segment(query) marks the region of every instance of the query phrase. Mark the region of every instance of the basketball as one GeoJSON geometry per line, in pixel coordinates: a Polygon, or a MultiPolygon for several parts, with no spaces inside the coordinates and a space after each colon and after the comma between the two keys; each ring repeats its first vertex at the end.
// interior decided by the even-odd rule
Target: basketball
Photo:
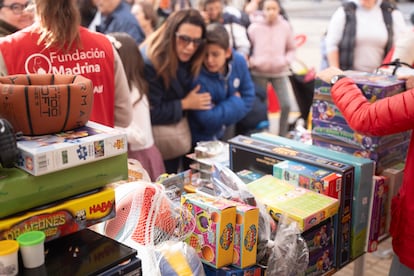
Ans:
{"type": "Polygon", "coordinates": [[[70,130],[79,127],[84,126],[88,120],[92,109],[93,101],[93,88],[92,81],[82,76],[78,75],[40,74],[20,74],[0,77],[0,116],[8,120],[13,127],[15,132],[30,136],[50,134],[70,130]]]}

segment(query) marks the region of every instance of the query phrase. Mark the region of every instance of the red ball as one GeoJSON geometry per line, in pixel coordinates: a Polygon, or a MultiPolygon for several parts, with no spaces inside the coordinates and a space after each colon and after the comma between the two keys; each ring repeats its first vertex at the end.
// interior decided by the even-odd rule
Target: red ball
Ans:
{"type": "Polygon", "coordinates": [[[93,88],[92,81],[80,75],[38,74],[19,74],[0,77],[0,116],[8,120],[12,125],[16,133],[20,132],[25,135],[39,135],[50,134],[73,129],[85,125],[89,118],[92,109],[93,101],[93,88]]]}

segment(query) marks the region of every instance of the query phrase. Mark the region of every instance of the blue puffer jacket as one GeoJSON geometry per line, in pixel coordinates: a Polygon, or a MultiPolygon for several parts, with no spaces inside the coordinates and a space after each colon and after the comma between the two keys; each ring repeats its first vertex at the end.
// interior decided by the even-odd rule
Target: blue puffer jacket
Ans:
{"type": "Polygon", "coordinates": [[[188,117],[192,135],[193,145],[200,141],[208,141],[220,139],[223,134],[225,126],[231,125],[236,123],[244,117],[251,109],[255,98],[255,92],[254,87],[247,64],[243,56],[233,50],[231,61],[230,59],[228,63],[228,72],[226,76],[216,73],[210,73],[204,67],[195,83],[201,85],[200,93],[207,92],[211,93],[213,108],[209,110],[197,111],[191,111],[188,117]],[[234,96],[235,92],[239,92],[242,97],[234,96]]]}

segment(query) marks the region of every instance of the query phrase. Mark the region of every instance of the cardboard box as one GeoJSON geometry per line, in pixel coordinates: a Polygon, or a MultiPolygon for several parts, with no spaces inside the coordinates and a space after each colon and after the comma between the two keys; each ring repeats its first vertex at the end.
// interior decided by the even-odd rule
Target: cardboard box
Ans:
{"type": "Polygon", "coordinates": [[[301,162],[298,162],[289,160],[285,160],[274,165],[273,170],[273,176],[286,182],[298,187],[306,188],[318,193],[319,193],[339,199],[342,183],[342,175],[335,173],[335,172],[301,162]]]}
{"type": "Polygon", "coordinates": [[[337,140],[324,138],[320,136],[316,135],[312,135],[312,144],[317,146],[330,149],[336,151],[350,154],[356,157],[368,158],[375,161],[376,167],[375,173],[380,174],[385,169],[394,165],[405,161],[408,147],[410,141],[409,137],[401,137],[390,143],[386,145],[382,145],[374,150],[362,149],[359,147],[344,143],[337,140]]]}
{"type": "Polygon", "coordinates": [[[196,226],[192,234],[185,241],[195,249],[198,255],[204,263],[217,268],[232,264],[233,260],[234,240],[236,216],[236,209],[234,202],[219,198],[215,198],[195,193],[181,195],[181,206],[191,211],[196,220],[196,226]]]}
{"type": "Polygon", "coordinates": [[[85,192],[102,187],[110,183],[128,179],[128,172],[127,153],[79,166],[51,173],[46,175],[34,176],[18,168],[4,169],[0,167],[0,177],[1,181],[0,190],[0,219],[8,216],[59,200],[85,192]]]}
{"type": "Polygon", "coordinates": [[[391,144],[396,144],[400,143],[404,141],[409,137],[410,131],[398,133],[390,135],[382,136],[370,136],[361,134],[356,132],[347,124],[332,122],[328,122],[320,120],[314,119],[312,121],[312,129],[311,134],[316,135],[327,140],[334,142],[344,143],[350,146],[358,148],[365,150],[369,150],[374,151],[381,147],[387,146],[391,144]]]}
{"type": "Polygon", "coordinates": [[[339,152],[317,146],[304,144],[294,140],[285,138],[269,133],[258,133],[256,134],[252,134],[252,137],[273,143],[277,145],[282,144],[293,148],[299,151],[316,154],[316,155],[352,165],[355,172],[353,186],[353,193],[351,235],[352,242],[351,247],[352,251],[351,258],[354,259],[363,254],[365,250],[368,223],[369,207],[371,196],[371,184],[375,169],[375,163],[369,159],[356,157],[349,154],[339,152]]]}
{"type": "Polygon", "coordinates": [[[397,195],[400,187],[402,185],[405,165],[405,161],[395,165],[384,170],[381,175],[385,176],[388,178],[389,182],[388,189],[389,189],[389,193],[387,205],[386,216],[386,226],[385,233],[389,235],[389,231],[391,219],[391,202],[393,197],[397,195]]]}
{"type": "MultiPolygon", "coordinates": [[[[397,79],[397,76],[393,76],[389,75],[360,72],[353,71],[344,73],[349,77],[353,79],[357,85],[362,91],[368,100],[372,102],[387,97],[392,96],[401,92],[405,91],[405,81],[397,79]]],[[[331,92],[330,94],[331,85],[317,78],[315,81],[315,88],[314,99],[319,100],[331,100],[331,92]]]]}
{"type": "MultiPolygon", "coordinates": [[[[339,232],[338,236],[345,236],[341,232],[349,232],[350,222],[352,215],[353,192],[354,182],[354,170],[353,166],[336,160],[330,159],[329,156],[323,157],[315,153],[302,151],[294,148],[285,143],[275,143],[256,138],[240,135],[228,140],[230,147],[230,168],[234,171],[238,171],[243,169],[256,170],[269,174],[273,174],[273,166],[277,163],[286,160],[291,160],[308,164],[335,171],[337,173],[342,175],[342,183],[340,201],[339,218],[337,222],[342,225],[337,227],[339,232]]],[[[350,262],[351,246],[350,240],[338,240],[338,248],[342,248],[340,252],[349,252],[348,256],[341,254],[338,261],[342,266],[350,262]]]]}
{"type": "Polygon", "coordinates": [[[368,222],[369,220],[369,229],[367,237],[367,245],[366,252],[372,252],[376,251],[378,246],[379,240],[379,234],[381,226],[381,215],[384,210],[384,203],[387,198],[388,186],[388,182],[385,176],[378,176],[374,175],[372,183],[372,199],[370,207],[370,212],[368,222]]]}
{"type": "Polygon", "coordinates": [[[254,265],[256,262],[257,248],[259,225],[259,208],[245,204],[234,202],[236,207],[236,212],[235,231],[234,242],[233,265],[239,268],[245,268],[254,265]]]}
{"type": "Polygon", "coordinates": [[[78,195],[63,201],[50,205],[42,206],[41,208],[35,209],[21,215],[14,216],[0,220],[0,239],[15,239],[20,235],[28,231],[37,230],[43,231],[46,235],[46,242],[56,239],[83,229],[109,219],[115,217],[115,191],[110,188],[106,188],[97,192],[78,195]]]}
{"type": "Polygon", "coordinates": [[[299,229],[303,232],[318,224],[324,220],[337,214],[339,206],[338,200],[300,187],[296,187],[290,184],[284,182],[270,175],[267,175],[246,185],[249,191],[254,195],[257,200],[266,205],[267,208],[272,217],[277,220],[282,215],[286,215],[289,221],[293,221],[297,222],[299,229]]]}
{"type": "Polygon", "coordinates": [[[227,266],[217,269],[207,265],[203,265],[206,276],[261,276],[265,275],[264,269],[263,269],[259,266],[254,266],[248,267],[243,269],[232,266],[227,266]]]}
{"type": "Polygon", "coordinates": [[[125,133],[113,128],[89,121],[85,126],[68,131],[55,134],[36,136],[24,136],[16,142],[19,152],[19,156],[17,166],[33,175],[42,175],[80,165],[92,162],[127,152],[127,138],[125,133]]]}

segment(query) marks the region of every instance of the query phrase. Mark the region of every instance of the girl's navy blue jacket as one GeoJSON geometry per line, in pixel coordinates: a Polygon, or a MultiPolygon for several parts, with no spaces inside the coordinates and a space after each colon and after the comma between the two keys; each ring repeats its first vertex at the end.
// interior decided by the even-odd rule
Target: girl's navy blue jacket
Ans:
{"type": "Polygon", "coordinates": [[[222,74],[208,72],[204,66],[199,76],[195,81],[195,85],[201,84],[200,93],[209,92],[212,98],[212,109],[208,110],[194,110],[189,112],[188,118],[192,135],[192,141],[194,146],[201,141],[210,141],[220,139],[224,132],[225,127],[236,123],[242,119],[251,110],[255,97],[254,83],[251,78],[247,63],[244,57],[234,50],[231,59],[227,62],[228,68],[227,73],[224,77],[222,74]],[[239,92],[242,97],[234,96],[235,92],[239,92]]]}

